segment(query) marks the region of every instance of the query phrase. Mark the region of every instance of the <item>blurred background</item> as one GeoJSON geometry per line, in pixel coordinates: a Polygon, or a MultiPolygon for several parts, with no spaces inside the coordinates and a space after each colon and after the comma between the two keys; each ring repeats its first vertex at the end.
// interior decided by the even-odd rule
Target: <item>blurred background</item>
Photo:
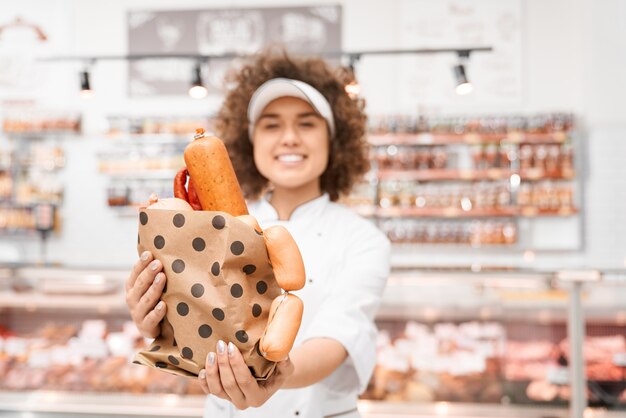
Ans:
{"type": "Polygon", "coordinates": [[[137,207],[151,192],[171,197],[173,175],[183,165],[182,152],[198,126],[210,131],[225,90],[224,74],[244,57],[270,44],[301,54],[321,56],[354,75],[346,90],[367,100],[371,170],[343,202],[376,224],[393,241],[392,272],[378,319],[380,330],[378,367],[359,407],[364,416],[621,416],[626,413],[626,200],[626,113],[620,101],[626,94],[622,68],[626,65],[626,3],[619,0],[454,0],[216,1],[26,0],[0,6],[0,416],[125,416],[129,410],[144,416],[201,416],[203,398],[194,383],[128,363],[134,353],[146,344],[128,322],[122,284],[136,258],[137,207]]]}

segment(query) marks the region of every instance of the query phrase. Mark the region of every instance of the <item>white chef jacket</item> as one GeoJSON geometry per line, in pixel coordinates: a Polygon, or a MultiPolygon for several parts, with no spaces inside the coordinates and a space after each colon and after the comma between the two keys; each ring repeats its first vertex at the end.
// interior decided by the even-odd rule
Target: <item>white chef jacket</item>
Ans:
{"type": "Polygon", "coordinates": [[[240,411],[229,402],[211,395],[207,396],[204,418],[277,418],[281,417],[314,418],[332,417],[343,418],[360,418],[356,405],[358,395],[365,390],[374,368],[376,360],[376,339],[377,331],[374,321],[374,316],[379,305],[389,271],[390,255],[390,243],[386,236],[371,223],[344,206],[330,201],[326,193],[320,197],[305,203],[296,208],[288,221],[280,221],[274,207],[264,198],[248,204],[249,211],[258,221],[262,228],[280,224],[287,228],[299,246],[304,261],[307,280],[304,288],[294,293],[304,301],[304,311],[301,326],[293,347],[296,347],[308,339],[319,337],[331,338],[340,342],[348,352],[348,358],[329,376],[316,384],[304,388],[279,390],[261,407],[240,411]]]}

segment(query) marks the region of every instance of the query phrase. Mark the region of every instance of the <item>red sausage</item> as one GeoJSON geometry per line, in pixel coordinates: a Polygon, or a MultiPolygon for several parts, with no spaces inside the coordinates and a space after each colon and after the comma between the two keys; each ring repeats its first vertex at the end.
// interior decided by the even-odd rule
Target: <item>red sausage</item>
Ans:
{"type": "Polygon", "coordinates": [[[190,176],[189,178],[188,189],[188,193],[189,203],[195,211],[196,210],[202,210],[202,207],[198,196],[196,190],[194,186],[193,180],[190,176]]]}
{"type": "Polygon", "coordinates": [[[174,181],[174,186],[173,188],[175,197],[189,202],[187,191],[185,187],[187,180],[188,173],[186,168],[182,168],[176,173],[174,181]]]}

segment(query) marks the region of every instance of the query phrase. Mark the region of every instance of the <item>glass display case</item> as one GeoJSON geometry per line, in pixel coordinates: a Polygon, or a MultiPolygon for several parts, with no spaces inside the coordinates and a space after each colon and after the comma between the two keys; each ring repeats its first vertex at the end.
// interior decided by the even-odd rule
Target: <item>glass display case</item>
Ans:
{"type": "MultiPolygon", "coordinates": [[[[578,381],[580,407],[591,406],[584,415],[622,416],[626,410],[626,307],[626,272],[553,272],[484,267],[480,269],[396,269],[391,274],[377,318],[380,331],[378,342],[378,362],[372,379],[358,406],[364,417],[436,416],[567,417],[578,389],[570,385],[580,369],[587,379],[578,381]],[[584,317],[584,333],[572,334],[572,325],[584,317]],[[572,309],[572,294],[577,294],[583,310],[572,309]],[[578,354],[569,342],[584,341],[578,354]]],[[[128,272],[119,270],[6,266],[0,270],[0,417],[26,411],[37,416],[66,416],[70,413],[92,416],[201,416],[204,396],[196,382],[131,363],[132,355],[149,342],[140,337],[130,321],[124,301],[123,284],[128,272]]]]}

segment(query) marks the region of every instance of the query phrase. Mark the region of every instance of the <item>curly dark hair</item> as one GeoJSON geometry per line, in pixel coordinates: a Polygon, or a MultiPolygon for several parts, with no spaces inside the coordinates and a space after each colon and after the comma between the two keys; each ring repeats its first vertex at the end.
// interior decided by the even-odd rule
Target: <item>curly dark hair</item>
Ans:
{"type": "Polygon", "coordinates": [[[364,138],[367,119],[364,109],[366,103],[362,98],[351,99],[345,91],[345,84],[350,81],[350,73],[342,68],[334,69],[325,61],[318,57],[297,57],[288,55],[283,49],[269,48],[254,56],[240,68],[227,76],[227,85],[231,86],[215,121],[216,134],[225,142],[243,192],[246,198],[255,200],[266,190],[269,182],[258,170],[254,162],[252,145],[248,133],[247,107],[252,95],[259,86],[270,79],[281,77],[300,80],[309,84],[321,92],[331,105],[336,127],[335,136],[330,140],[328,165],[320,180],[321,191],[328,193],[332,201],[338,200],[340,196],[349,193],[353,185],[369,168],[368,145],[364,138]]]}

